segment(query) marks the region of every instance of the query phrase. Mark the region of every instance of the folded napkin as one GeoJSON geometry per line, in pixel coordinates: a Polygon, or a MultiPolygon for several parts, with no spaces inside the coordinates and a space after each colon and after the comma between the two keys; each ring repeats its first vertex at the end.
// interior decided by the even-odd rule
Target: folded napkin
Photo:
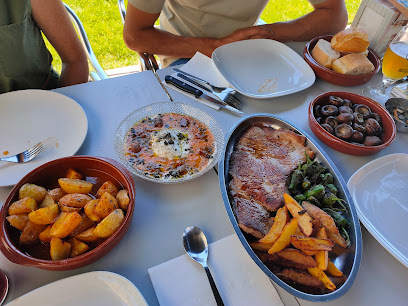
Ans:
{"type": "MultiPolygon", "coordinates": [[[[275,305],[284,306],[276,290],[270,280],[250,257],[240,242],[238,237],[234,234],[209,245],[209,257],[208,264],[212,275],[225,305],[255,305],[259,306],[266,305],[275,305]]],[[[153,267],[148,270],[152,282],[160,305],[172,306],[195,305],[217,305],[204,269],[201,265],[194,261],[186,254],[157,266],[153,267]]]]}
{"type": "MultiPolygon", "coordinates": [[[[226,79],[222,75],[218,70],[215,65],[212,59],[201,53],[197,52],[188,62],[178,69],[191,74],[207,81],[214,85],[219,86],[230,86],[226,79]]],[[[163,81],[165,85],[170,87],[180,92],[185,94],[194,99],[215,109],[219,109],[220,107],[213,103],[207,101],[201,98],[196,98],[192,95],[184,92],[173,86],[168,84],[163,81]]],[[[218,98],[205,90],[204,93],[217,99],[218,98]]],[[[177,71],[171,74],[173,77],[177,78],[177,71]]]]}

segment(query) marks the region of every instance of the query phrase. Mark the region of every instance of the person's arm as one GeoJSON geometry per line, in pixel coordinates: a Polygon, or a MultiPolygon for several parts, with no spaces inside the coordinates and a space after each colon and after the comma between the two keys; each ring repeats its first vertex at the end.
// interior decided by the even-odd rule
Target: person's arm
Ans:
{"type": "Polygon", "coordinates": [[[60,56],[62,63],[62,68],[60,80],[62,86],[72,85],[87,82],[89,75],[89,68],[86,53],[71,22],[70,18],[61,0],[31,0],[33,18],[41,30],[60,56]]]}
{"type": "Polygon", "coordinates": [[[344,0],[328,0],[324,2],[313,6],[314,7],[314,11],[297,19],[286,22],[281,22],[265,25],[263,25],[273,31],[273,39],[283,42],[292,41],[306,41],[318,36],[335,34],[344,29],[347,25],[348,19],[348,15],[344,0]]]}
{"type": "Polygon", "coordinates": [[[172,34],[154,27],[154,23],[159,18],[160,13],[152,14],[144,12],[136,8],[129,3],[127,9],[123,34],[124,40],[128,48],[137,52],[183,58],[191,58],[198,51],[210,57],[212,53],[219,46],[236,41],[254,38],[271,38],[271,33],[269,29],[261,27],[251,27],[237,30],[226,37],[221,39],[207,38],[185,37],[172,34]]]}

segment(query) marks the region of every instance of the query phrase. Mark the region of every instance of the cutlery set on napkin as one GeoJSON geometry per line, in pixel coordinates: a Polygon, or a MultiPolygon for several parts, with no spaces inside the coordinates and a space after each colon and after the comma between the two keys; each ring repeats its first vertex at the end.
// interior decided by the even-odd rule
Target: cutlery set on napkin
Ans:
{"type": "Polygon", "coordinates": [[[197,52],[193,58],[179,69],[173,69],[174,73],[165,77],[165,81],[166,85],[170,85],[174,88],[191,95],[198,101],[216,109],[222,108],[239,115],[245,114],[240,109],[242,105],[241,101],[235,96],[236,92],[218,71],[211,59],[201,53],[197,52]],[[217,86],[211,85],[213,84],[217,84],[217,86]]]}

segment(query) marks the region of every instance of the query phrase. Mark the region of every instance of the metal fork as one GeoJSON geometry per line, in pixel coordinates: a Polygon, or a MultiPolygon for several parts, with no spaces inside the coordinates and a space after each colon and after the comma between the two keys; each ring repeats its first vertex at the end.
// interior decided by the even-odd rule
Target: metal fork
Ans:
{"type": "Polygon", "coordinates": [[[31,160],[35,157],[42,151],[43,147],[43,143],[41,142],[40,142],[36,144],[36,145],[29,149],[13,156],[2,158],[0,158],[0,161],[4,161],[18,163],[23,163],[27,162],[31,160]]]}
{"type": "Polygon", "coordinates": [[[183,71],[176,68],[173,68],[173,71],[180,73],[194,80],[205,84],[211,87],[212,90],[218,93],[233,91],[236,92],[234,89],[227,87],[221,87],[213,85],[207,81],[197,77],[188,73],[183,71]]]}
{"type": "Polygon", "coordinates": [[[187,81],[196,86],[209,92],[210,92],[216,96],[221,100],[225,102],[231,106],[239,110],[243,109],[242,108],[242,102],[236,97],[233,95],[237,92],[233,89],[229,88],[228,89],[223,91],[224,92],[216,92],[212,91],[208,88],[200,83],[182,73],[178,73],[177,76],[178,77],[182,78],[183,80],[187,81]]]}

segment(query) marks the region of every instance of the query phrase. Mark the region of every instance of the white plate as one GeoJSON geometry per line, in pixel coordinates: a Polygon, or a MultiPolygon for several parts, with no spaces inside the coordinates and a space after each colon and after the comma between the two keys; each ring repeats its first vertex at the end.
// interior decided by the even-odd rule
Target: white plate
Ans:
{"type": "Polygon", "coordinates": [[[46,141],[45,149],[34,159],[27,163],[17,164],[6,162],[0,162],[0,186],[8,186],[16,184],[25,174],[47,162],[62,157],[74,155],[82,144],[87,134],[88,124],[86,114],[80,105],[70,98],[58,93],[42,90],[21,90],[0,95],[0,157],[7,157],[21,152],[41,141],[46,141]]]}
{"type": "Polygon", "coordinates": [[[122,276],[111,272],[99,271],[94,271],[69,277],[49,284],[32,291],[16,299],[7,305],[13,306],[22,305],[71,306],[76,305],[99,306],[104,305],[129,305],[146,306],[148,305],[139,290],[129,280],[122,276]]]}
{"type": "Polygon", "coordinates": [[[212,58],[217,68],[228,82],[239,92],[244,95],[255,98],[268,98],[286,95],[303,90],[311,86],[315,81],[315,74],[308,64],[304,61],[302,57],[289,47],[277,41],[265,39],[254,39],[236,42],[219,47],[212,53],[212,58]]]}
{"type": "Polygon", "coordinates": [[[407,194],[408,190],[408,154],[397,153],[384,156],[372,161],[361,168],[352,175],[348,182],[348,188],[353,198],[360,220],[371,234],[374,236],[381,245],[403,264],[408,268],[408,241],[405,236],[408,231],[408,198],[407,194]]]}

